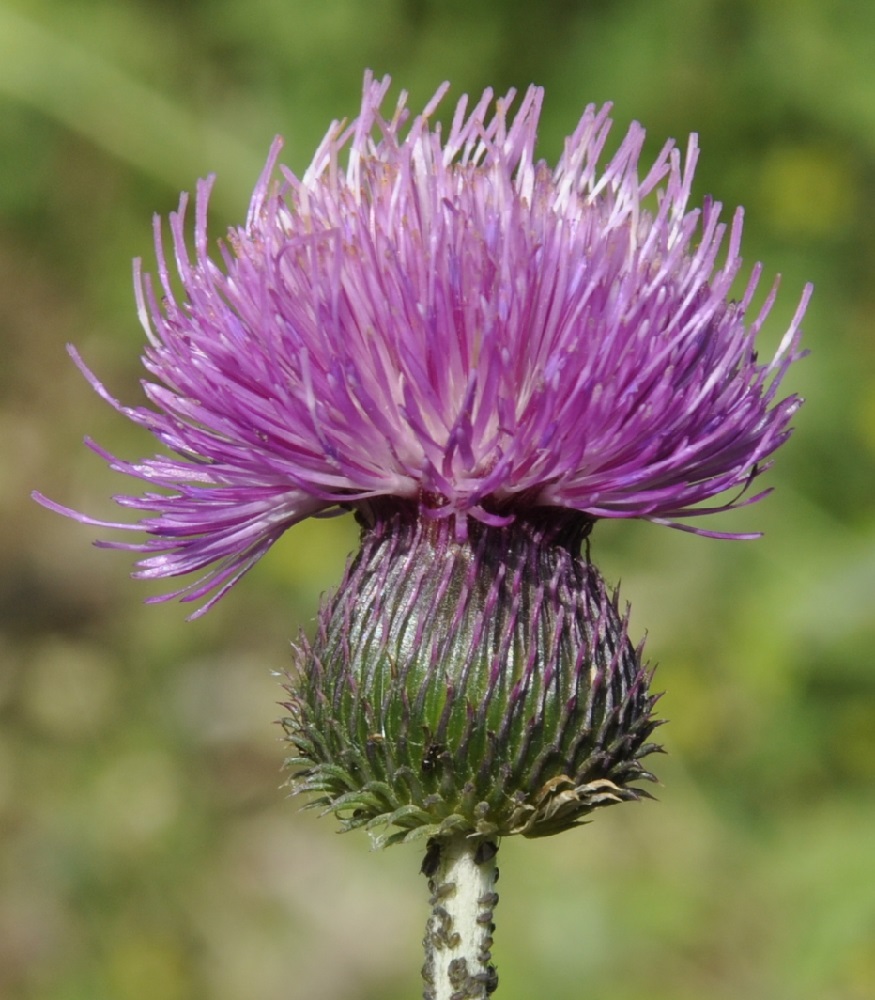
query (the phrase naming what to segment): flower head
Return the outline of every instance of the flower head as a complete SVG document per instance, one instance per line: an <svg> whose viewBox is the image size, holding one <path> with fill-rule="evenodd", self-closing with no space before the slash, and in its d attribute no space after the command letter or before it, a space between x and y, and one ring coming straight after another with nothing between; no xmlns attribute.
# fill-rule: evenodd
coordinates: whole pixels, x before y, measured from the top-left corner
<svg viewBox="0 0 875 1000"><path fill-rule="evenodd" d="M314 638L299 638L284 727L292 748L292 790L309 792L346 827L388 827L387 843L419 837L547 835L575 826L599 806L641 797L642 758L654 751L650 673L627 633L628 618L581 546L598 518L643 518L664 524L753 502L747 490L787 435L799 398L778 396L781 379L795 357L808 287L773 359L760 362L754 345L777 290L750 320L759 265L735 301L729 298L740 269L741 210L724 224L718 202L688 207L698 147L692 137L684 160L670 141L646 170L639 165L645 132L635 124L602 166L610 109L588 106L554 169L533 157L543 91L530 87L513 115L513 92L494 102L488 90L472 108L462 97L446 134L431 120L446 87L410 122L403 94L388 119L380 113L389 83L366 78L360 117L333 125L303 177L278 166L278 140L254 192L246 225L229 233L216 258L208 252L207 209L212 180L198 185L192 255L186 247L185 196L170 222L179 298L156 220L157 281L136 271L137 303L149 341L143 357L149 406L123 407L72 352L94 389L135 423L151 431L169 454L128 463L90 444L113 468L149 484L143 495L116 497L121 506L144 512L139 524L99 522L38 496L45 505L87 523L146 532L145 542L103 544L139 552L138 577L202 576L172 595L211 606L291 525L332 508L356 510L363 542L336 594L325 599Z"/></svg>
<svg viewBox="0 0 875 1000"><path fill-rule="evenodd" d="M213 258L208 249L207 208L212 179L197 186L193 256L186 247L186 197L170 220L172 255L156 220L157 280L135 273L139 314L148 336L145 391L151 406L123 407L72 352L95 389L133 422L151 431L170 454L129 462L88 443L115 469L147 483L146 493L116 497L120 505L143 513L138 524L96 521L38 496L42 503L85 523L146 532L146 541L99 543L142 553L136 576L159 579L200 572L200 579L171 595L212 604L295 522L331 508L357 508L386 495L414 504L423 519L450 519L460 539L473 522L499 527L542 507L576 511L587 520L636 517L666 523L752 502L764 494L701 504L733 488L743 493L787 435L799 398L778 396L779 382L795 356L807 291L773 359L758 361L754 342L775 297L774 287L753 319L747 317L761 273L758 265L737 300L728 299L741 265L742 211L722 223L719 202L688 207L698 146L692 136L684 160L671 142L642 170L643 129L634 123L613 155L600 165L610 126L609 108L587 107L554 169L533 157L543 91L532 86L512 114L513 92L495 101L489 90L471 107L463 96L445 133L432 119L446 87L410 122L403 93L390 118L381 113L389 82L366 78L360 116L332 126L302 177L278 166L279 140L256 187L245 226L231 231ZM169 276L171 255L183 289L179 299Z"/></svg>

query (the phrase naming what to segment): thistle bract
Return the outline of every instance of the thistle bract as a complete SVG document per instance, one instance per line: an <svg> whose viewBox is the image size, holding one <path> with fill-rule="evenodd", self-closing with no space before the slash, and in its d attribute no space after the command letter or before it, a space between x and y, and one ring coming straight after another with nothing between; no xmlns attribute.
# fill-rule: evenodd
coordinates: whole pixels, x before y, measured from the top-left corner
<svg viewBox="0 0 875 1000"><path fill-rule="evenodd" d="M312 803L337 813L345 828L390 826L378 843L455 834L544 836L575 826L596 807L641 796L633 781L652 777L638 761L656 747L645 742L655 725L647 673L627 636L627 621L594 566L579 553L590 523L576 513L536 512L505 527L473 524L462 542L450 521L421 519L412 505L381 502L375 510L362 510L362 546L336 596L323 605L314 643L299 639L285 730L295 748L293 790L319 793Z"/></svg>

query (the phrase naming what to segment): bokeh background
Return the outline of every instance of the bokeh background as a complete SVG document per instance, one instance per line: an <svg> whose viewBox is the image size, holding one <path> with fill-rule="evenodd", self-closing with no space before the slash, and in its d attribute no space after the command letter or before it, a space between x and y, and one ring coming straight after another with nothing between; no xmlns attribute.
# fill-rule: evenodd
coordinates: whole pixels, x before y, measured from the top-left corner
<svg viewBox="0 0 875 1000"><path fill-rule="evenodd" d="M540 152L554 159L586 102L614 100L618 128L636 117L648 127L651 149L697 130L703 150L695 191L747 207L746 260L784 274L779 302L764 335L764 350L775 346L808 279L817 285L805 328L809 356L788 379L808 400L770 478L777 492L755 508L718 519L713 528L766 530L759 543L720 543L649 525L605 524L594 536L594 557L634 606L633 625L657 663L668 756L659 760L659 802L608 810L593 825L550 841L504 843L496 954L504 999L597 997L601 1000L862 1000L875 996L875 520L872 508L875 444L875 6L867 0L545 0L319 0L0 0L0 776L0 996L21 1000L392 1000L417 996L426 895L417 847L372 853L365 835L342 836L282 792L277 672L288 664L288 639L311 624L321 593L335 583L357 535L349 518L299 527L207 618L189 624L180 605L143 606L149 586L128 581L129 558L91 548L92 531L50 514L28 500L32 487L97 516L116 516L109 497L126 486L80 443L86 433L128 458L150 453L153 446L94 396L63 350L71 340L118 397L138 402L142 336L132 303L130 258L151 259L151 213L168 213L199 176L216 171L213 233L240 222L273 134L286 135L285 162L301 170L331 119L356 112L364 67L389 73L419 107L445 77L456 94L539 82L547 88Z"/></svg>

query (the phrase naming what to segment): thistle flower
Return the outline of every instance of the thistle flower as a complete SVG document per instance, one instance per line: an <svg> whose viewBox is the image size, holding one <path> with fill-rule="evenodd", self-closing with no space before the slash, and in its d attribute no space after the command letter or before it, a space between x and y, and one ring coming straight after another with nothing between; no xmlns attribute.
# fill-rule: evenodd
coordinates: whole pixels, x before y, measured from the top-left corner
<svg viewBox="0 0 875 1000"><path fill-rule="evenodd" d="M146 493L115 497L120 506L146 513L138 524L101 522L37 496L44 505L90 525L146 532L146 541L97 543L142 554L135 576L148 579L203 574L169 596L212 606L291 525L318 513L352 508L363 524L363 549L322 611L314 645L300 639L286 725L299 773L292 787L312 791L349 826L389 823L394 839L464 830L484 835L552 833L578 822L596 805L634 797L653 722L646 670L626 633L627 617L580 545L600 518L641 518L715 536L687 519L755 502L748 490L787 435L799 397L778 398L779 382L795 357L808 287L773 359L759 361L754 342L775 298L775 285L751 322L747 315L761 276L758 264L737 300L728 299L740 269L741 209L723 223L719 202L688 207L698 147L691 136L685 160L669 141L648 169L639 165L645 131L635 123L603 166L610 107L587 107L554 169L533 157L543 92L532 86L512 116L513 95L459 101L447 134L431 121L447 86L410 122L403 93L389 119L380 113L390 81L366 78L359 118L333 124L302 177L278 165L278 139L255 189L246 223L219 244L219 262L208 254L207 211L212 178L197 186L193 257L186 248L186 196L170 219L173 257L184 295L176 298L159 220L155 224L158 283L135 266L136 303L147 337L144 390L152 406L126 407L70 352L96 391L129 419L152 432L169 453L130 463L88 442L114 469L148 483Z"/></svg>
<svg viewBox="0 0 875 1000"><path fill-rule="evenodd" d="M136 524L99 521L41 498L44 504L89 525L146 532L146 542L97 544L142 553L135 576L151 580L204 572L203 578L167 596L212 605L295 523L331 508L360 508L381 496L410 501L425 520L452 519L459 539L472 521L506 526L525 511L576 510L585 521L629 517L670 524L759 500L745 493L787 435L798 397L777 398L779 382L795 355L808 289L773 359L758 362L754 341L775 299L775 287L752 322L745 322L761 273L757 264L738 301L727 300L740 268L741 208L724 224L718 202L688 208L698 149L691 136L685 163L670 141L640 178L644 130L634 123L607 164L598 170L610 127L609 107L588 107L553 170L533 157L543 90L530 87L512 118L513 91L493 104L490 90L471 109L462 97L446 135L430 121L447 88L443 86L409 127L404 93L389 120L380 112L390 81L367 77L359 118L332 126L302 178L278 166L279 139L254 192L246 224L219 246L220 263L209 256L206 213L213 178L198 184L192 257L185 246L186 195L170 219L174 259L185 297L176 299L159 219L155 221L158 285L134 265L138 312L149 341L142 361L152 380L143 385L152 407L123 407L69 349L95 390L130 420L151 432L171 454L129 462L87 443L116 470L149 484L145 494L115 497L121 507L147 513ZM744 494L708 507L701 502L737 488Z"/></svg>
<svg viewBox="0 0 875 1000"><path fill-rule="evenodd" d="M723 222L718 201L689 208L698 145L691 136L684 159L671 142L642 170L643 129L634 123L603 166L610 107L587 107L554 169L533 157L543 91L532 86L512 115L513 91L496 101L488 90L472 108L462 97L446 133L432 121L446 85L411 122L403 93L389 119L381 113L389 82L366 77L360 116L333 125L301 178L278 164L280 141L275 141L243 227L230 231L214 259L208 252L207 213L212 178L196 189L193 256L185 246L187 198L170 218L173 260L184 295L177 299L160 222L156 220L157 282L134 267L138 311L146 333L147 407L117 402L70 348L96 392L163 444L166 454L130 463L88 443L113 469L148 483L146 493L115 497L121 507L143 512L138 524L99 521L36 495L47 507L94 526L146 532L146 541L97 543L141 553L135 576L151 579L202 574L169 596L211 607L290 527L315 514L352 509L362 525L362 544L336 594L324 601L314 638L299 637L284 726L293 750L291 786L339 817L343 827L387 828L379 843L430 837L423 869L432 881L434 910L426 934L425 997L486 996L497 984L489 959L495 838L513 833L541 837L577 825L599 806L639 797L654 721L649 671L628 635L628 617L590 559L589 532L602 518L640 518L716 537L734 537L690 525L693 518L753 503L766 493L750 490L786 437L800 398L779 396L780 381L796 357L808 286L773 359L759 361L755 340L775 300L777 282L754 317L748 316L761 275L758 264L737 299L729 298L741 268L742 210ZM471 932L458 953L452 905Z"/></svg>

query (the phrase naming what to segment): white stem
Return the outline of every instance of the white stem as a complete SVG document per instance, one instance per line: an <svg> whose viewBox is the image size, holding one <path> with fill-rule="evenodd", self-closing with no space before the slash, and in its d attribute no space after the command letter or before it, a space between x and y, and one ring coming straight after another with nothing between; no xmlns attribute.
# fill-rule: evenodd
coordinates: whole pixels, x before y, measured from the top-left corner
<svg viewBox="0 0 875 1000"><path fill-rule="evenodd" d="M499 899L494 887L498 873L496 862L497 847L493 842L457 836L430 840L422 869L429 880L431 913L427 923L424 941L425 961L422 972L424 983L423 1000L480 1000L491 995L497 987L498 978L490 957L494 931L493 910Z"/></svg>

